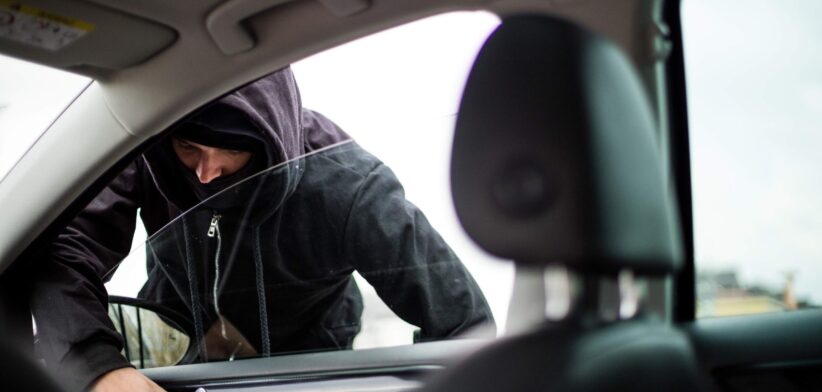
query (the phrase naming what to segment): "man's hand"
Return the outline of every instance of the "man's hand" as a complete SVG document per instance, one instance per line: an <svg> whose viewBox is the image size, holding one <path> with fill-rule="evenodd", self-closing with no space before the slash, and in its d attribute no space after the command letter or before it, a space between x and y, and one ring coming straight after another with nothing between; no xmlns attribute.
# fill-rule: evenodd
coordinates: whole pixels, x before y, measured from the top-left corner
<svg viewBox="0 0 822 392"><path fill-rule="evenodd" d="M98 378L91 388L91 392L113 392L117 391L134 392L153 392L162 391L166 391L134 368L127 367L111 371Z"/></svg>

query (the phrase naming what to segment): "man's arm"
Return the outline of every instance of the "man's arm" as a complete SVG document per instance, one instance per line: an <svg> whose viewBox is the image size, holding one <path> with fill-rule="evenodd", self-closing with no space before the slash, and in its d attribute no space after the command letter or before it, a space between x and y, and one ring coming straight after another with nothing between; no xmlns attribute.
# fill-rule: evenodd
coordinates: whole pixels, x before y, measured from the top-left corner
<svg viewBox="0 0 822 392"><path fill-rule="evenodd" d="M493 331L494 323L493 316L481 290L463 264L431 225L419 209L405 199L403 188L392 172L382 163L373 169L359 187L353 207L349 215L345 239L349 261L376 290L381 299L399 316L409 323L420 327L420 339L424 341L456 336L474 327L484 325Z"/></svg>
<svg viewBox="0 0 822 392"><path fill-rule="evenodd" d="M104 286L104 279L128 253L134 231L138 204L136 188L137 164L132 164L116 178L82 211L53 243L49 258L41 263L30 301L37 328L36 349L48 367L68 390L80 390L86 388L101 375L112 370L130 366L120 353L123 342L110 320L107 312L108 296Z"/></svg>

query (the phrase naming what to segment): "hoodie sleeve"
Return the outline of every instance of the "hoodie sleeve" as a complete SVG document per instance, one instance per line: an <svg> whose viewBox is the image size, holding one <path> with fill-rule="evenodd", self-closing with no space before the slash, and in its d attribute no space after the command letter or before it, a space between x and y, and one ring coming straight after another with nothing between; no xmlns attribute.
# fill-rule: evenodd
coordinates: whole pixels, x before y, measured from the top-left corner
<svg viewBox="0 0 822 392"><path fill-rule="evenodd" d="M137 163L133 163L107 186L68 226L53 243L50 255L42 264L39 280L35 283L30 303L36 326L36 350L46 363L47 367L69 391L84 390L98 377L111 370L131 366L120 353L123 343L109 318L107 311L108 297L103 281L128 253L134 232L138 204L136 194Z"/></svg>
<svg viewBox="0 0 822 392"><path fill-rule="evenodd" d="M365 177L358 190L349 216L345 238L350 262L354 267L376 290L381 299L402 319L420 328L419 340L423 341L453 337L462 333L475 326L484 325L493 333L494 323L493 316L482 292L466 268L428 221L420 210L406 199L402 186L389 168L380 163Z"/></svg>

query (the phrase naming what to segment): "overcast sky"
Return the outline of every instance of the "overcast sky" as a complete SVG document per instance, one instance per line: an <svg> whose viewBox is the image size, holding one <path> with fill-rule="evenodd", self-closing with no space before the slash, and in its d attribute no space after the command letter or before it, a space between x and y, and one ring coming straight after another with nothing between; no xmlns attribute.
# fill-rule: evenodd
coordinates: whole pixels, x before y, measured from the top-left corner
<svg viewBox="0 0 822 392"><path fill-rule="evenodd" d="M692 158L696 245L698 266L715 269L734 268L749 282L761 282L775 288L781 288L786 271L796 272L796 285L800 294L812 294L815 303L822 303L822 207L819 201L822 194L822 153L822 57L818 48L822 32L822 2L815 0L774 1L770 0L684 0L683 16Z"/></svg>

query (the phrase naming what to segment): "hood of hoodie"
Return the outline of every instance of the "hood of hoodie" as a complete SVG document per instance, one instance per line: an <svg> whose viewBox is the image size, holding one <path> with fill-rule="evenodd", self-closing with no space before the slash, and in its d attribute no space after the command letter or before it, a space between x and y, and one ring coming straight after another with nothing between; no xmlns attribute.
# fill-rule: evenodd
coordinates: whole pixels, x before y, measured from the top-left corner
<svg viewBox="0 0 822 392"><path fill-rule="evenodd" d="M297 159L312 151L350 139L340 128L321 115L302 107L299 91L290 68L286 67L239 89L202 108L172 130L172 135L184 129L188 135L197 130L201 130L205 141L216 138L229 143L233 140L253 141L258 145L248 148L254 153L250 162L239 171L231 175L219 178L208 184L200 184L193 172L182 165L171 146L169 137L142 155L147 167L158 189L169 202L184 211L202 202L209 197L254 174L268 168L280 166L265 173L266 178L233 187L227 193L206 201L215 203L214 208L225 208L250 202L249 198L258 198L261 191L268 203L284 200L297 187L303 170Z"/></svg>

